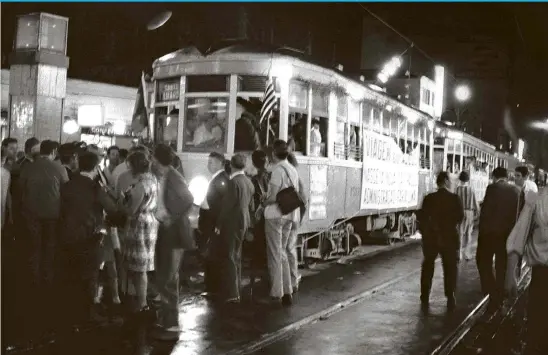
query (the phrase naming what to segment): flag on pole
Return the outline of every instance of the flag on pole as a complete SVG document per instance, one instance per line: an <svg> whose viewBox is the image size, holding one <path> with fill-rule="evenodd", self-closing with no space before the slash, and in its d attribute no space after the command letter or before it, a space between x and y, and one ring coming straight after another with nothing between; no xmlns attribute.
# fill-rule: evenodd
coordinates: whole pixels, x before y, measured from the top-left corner
<svg viewBox="0 0 548 355"><path fill-rule="evenodd" d="M145 75L142 71L141 82L138 89L133 113L132 122L131 128L134 133L140 133L149 126L148 121L148 94L146 86Z"/></svg>
<svg viewBox="0 0 548 355"><path fill-rule="evenodd" d="M276 106L277 100L275 93L274 86L274 80L271 76L267 81L261 109L260 114L260 119L259 124L262 124L265 119L270 118L272 112Z"/></svg>

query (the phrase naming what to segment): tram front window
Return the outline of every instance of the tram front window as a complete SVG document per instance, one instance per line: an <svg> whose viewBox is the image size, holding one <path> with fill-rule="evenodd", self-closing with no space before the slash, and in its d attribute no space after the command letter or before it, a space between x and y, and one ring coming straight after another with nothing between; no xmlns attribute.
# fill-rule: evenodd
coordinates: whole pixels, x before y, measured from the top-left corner
<svg viewBox="0 0 548 355"><path fill-rule="evenodd" d="M186 99L186 107L184 133L184 151L199 152L226 151L226 134L228 118L228 98L222 97L194 97Z"/></svg>

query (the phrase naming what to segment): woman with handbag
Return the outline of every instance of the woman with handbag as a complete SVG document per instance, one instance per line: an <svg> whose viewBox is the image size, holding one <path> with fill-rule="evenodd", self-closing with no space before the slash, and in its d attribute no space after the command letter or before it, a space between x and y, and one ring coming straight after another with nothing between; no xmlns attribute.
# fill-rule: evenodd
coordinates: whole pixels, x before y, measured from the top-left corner
<svg viewBox="0 0 548 355"><path fill-rule="evenodd" d="M158 222L155 216L157 204L158 184L156 179L150 171L150 162L145 153L141 152L135 152L128 157L128 166L136 182L125 193L125 202L123 207L128 218L128 230L122 247L124 262L128 275L135 288L137 299L137 313L143 314L149 311L147 300L148 277L147 273L154 270L154 254L158 230Z"/></svg>
<svg viewBox="0 0 548 355"><path fill-rule="evenodd" d="M546 329L548 325L548 308L546 304L548 297L548 189L545 188L540 194L530 193L526 198L526 203L512 232L507 240L508 264L506 279L506 290L513 296L517 294L518 271L521 267L520 262L522 255L525 261L532 269L532 276L528 291L527 320L526 355L541 354L548 354L548 339L546 335Z"/></svg>
<svg viewBox="0 0 548 355"><path fill-rule="evenodd" d="M289 150L286 142L282 140L276 140L273 145L273 152L272 156L273 168L266 200L261 204L265 209L264 213L268 268L271 283L269 304L280 304L280 299L283 305L288 306L292 304L292 297L293 289L291 279L291 271L289 262L288 247L292 231L300 221L300 209L304 204L300 194L300 188L298 172L288 161Z"/></svg>

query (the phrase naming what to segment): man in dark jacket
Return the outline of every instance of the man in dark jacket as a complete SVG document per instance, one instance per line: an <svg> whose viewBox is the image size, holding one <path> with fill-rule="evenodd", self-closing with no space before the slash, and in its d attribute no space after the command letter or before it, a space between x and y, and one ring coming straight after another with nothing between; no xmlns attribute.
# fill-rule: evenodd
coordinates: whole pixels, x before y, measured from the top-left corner
<svg viewBox="0 0 548 355"><path fill-rule="evenodd" d="M224 196L218 219L215 225L225 248L223 253L225 256L223 265L226 265L224 269L226 273L224 280L225 289L223 293L225 302L234 303L238 303L240 300L242 248L246 232L251 228L251 213L254 209L253 204L254 189L253 184L249 178L244 174L244 170L246 163L246 158L241 154L235 154L231 160L231 165L232 171L228 188Z"/></svg>
<svg viewBox="0 0 548 355"><path fill-rule="evenodd" d="M184 250L195 250L194 237L188 216L193 204L193 198L182 175L171 166L173 159L173 150L168 146L160 143L156 148L153 155L154 169L159 181L159 190L156 217L160 223L158 233L158 238L156 246L156 285L161 298L162 306L159 313L159 324L152 335L156 338L162 340L177 340L180 332L178 316L179 290L179 271L183 258Z"/></svg>
<svg viewBox="0 0 548 355"><path fill-rule="evenodd" d="M508 182L508 173L505 168L499 167L493 171L494 182L487 187L481 210L479 225L478 244L476 258L483 293L491 296L491 309L497 308L503 300L504 283L507 259L506 242L517 220L519 209L520 189ZM493 273L493 257L495 257L495 266L496 278Z"/></svg>
<svg viewBox="0 0 548 355"><path fill-rule="evenodd" d="M105 189L97 184L94 180L96 174L99 158L95 153L85 152L79 158L80 173L75 173L70 181L61 187L60 198L60 230L57 251L57 260L58 284L62 291L58 293L63 296L61 307L67 307L61 313L68 317L65 321L69 324L79 324L88 320L101 321L106 320L98 313L98 307L93 304L98 275L98 262L100 246L102 241L103 211L112 212L116 210L116 205Z"/></svg>
<svg viewBox="0 0 548 355"><path fill-rule="evenodd" d="M221 283L219 262L221 250L219 237L215 232L215 224L218 218L222 206L222 202L228 186L230 176L226 173L224 164L225 160L224 156L220 153L212 152L209 157L208 164L208 169L212 176L204 202L201 207L199 215L199 229L202 237L201 248L207 248L207 252L205 270L206 297L211 298L217 295Z"/></svg>
<svg viewBox="0 0 548 355"><path fill-rule="evenodd" d="M447 306L449 310L453 310L455 306L455 296L460 245L459 226L465 216L462 204L458 196L449 191L450 181L448 173L439 172L436 181L439 190L425 196L419 215L419 224L422 235L422 246L424 259L422 264L421 281L421 303L424 309L428 307L436 256L441 255L443 265L445 294L447 298Z"/></svg>

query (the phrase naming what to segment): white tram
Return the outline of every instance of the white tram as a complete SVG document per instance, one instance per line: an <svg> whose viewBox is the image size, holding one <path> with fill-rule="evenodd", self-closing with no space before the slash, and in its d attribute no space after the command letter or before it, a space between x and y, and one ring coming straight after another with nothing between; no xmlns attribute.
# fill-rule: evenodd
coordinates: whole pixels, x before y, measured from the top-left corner
<svg viewBox="0 0 548 355"><path fill-rule="evenodd" d="M312 63L295 51L240 42L225 43L202 54L195 47L185 48L159 58L153 64L153 92L150 102L154 140L169 143L178 153L196 205L200 205L204 198L210 176L207 167L208 154L214 150L229 156L236 152L250 152L270 144L277 138L292 141L299 166L298 170L309 195L309 207L299 231L302 260L325 259L350 252L366 238L382 237L389 241L415 234L415 212L423 196L433 188L432 160L440 145L434 145L434 129L436 125L432 117L371 88L364 83L347 77L340 71ZM273 78L278 104L273 117L258 125L262 100L268 78ZM459 159L462 167L463 148L469 154L481 155L486 152L478 141L470 145L470 149L453 145L445 138L442 167L450 160ZM313 124L320 129L311 143ZM460 155L447 152L460 149ZM249 159L249 172L254 173Z"/></svg>

